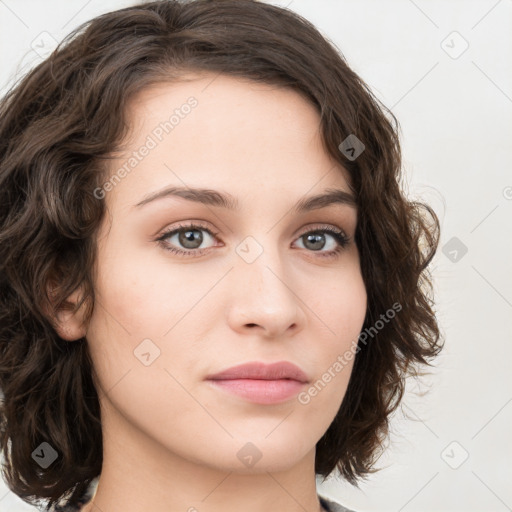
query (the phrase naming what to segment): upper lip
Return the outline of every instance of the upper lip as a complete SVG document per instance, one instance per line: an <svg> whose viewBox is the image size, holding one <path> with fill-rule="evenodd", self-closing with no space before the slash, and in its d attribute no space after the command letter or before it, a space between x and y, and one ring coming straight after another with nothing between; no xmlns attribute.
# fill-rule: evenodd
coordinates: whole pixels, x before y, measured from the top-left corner
<svg viewBox="0 0 512 512"><path fill-rule="evenodd" d="M309 380L306 374L296 365L287 361L282 361L269 364L261 362L250 362L232 367L218 373L207 376L207 380L251 379L270 380L287 379L296 380L300 382L307 383Z"/></svg>

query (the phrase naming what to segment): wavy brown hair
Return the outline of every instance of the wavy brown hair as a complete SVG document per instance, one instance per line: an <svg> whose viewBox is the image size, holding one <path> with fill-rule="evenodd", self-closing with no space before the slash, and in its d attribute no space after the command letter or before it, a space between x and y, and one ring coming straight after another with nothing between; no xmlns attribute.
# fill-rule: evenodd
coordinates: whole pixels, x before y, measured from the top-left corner
<svg viewBox="0 0 512 512"><path fill-rule="evenodd" d="M96 257L95 235L105 212L105 203L93 194L109 174L108 161L129 130L126 107L131 97L151 84L176 80L190 70L221 73L292 89L300 93L317 108L321 118L321 133L326 151L349 171L358 207L356 239L368 301L364 329L371 328L392 304L400 303L401 311L358 350L348 388L338 414L316 447L315 473L326 477L336 469L352 484L372 471L388 435L389 417L402 399L406 377L417 374L442 347L434 307L429 266L439 243L439 220L428 204L407 200L401 189L401 162L398 124L392 113L376 99L367 85L350 69L340 51L308 21L289 10L253 0L198 0L189 2L161 1L141 4L102 15L76 28L48 57L11 87L0 103L0 389L4 396L0 406L0 447L4 456L3 477L10 489L28 503L48 502L48 508L66 496L74 505L102 468L102 434L98 394L92 378L93 368L85 338L72 343L62 340L53 327L52 314L73 307L66 299L81 285L85 291L76 307L86 304L86 322L94 309L93 265ZM40 443L48 442L60 455L48 468L42 469L31 456ZM352 133L366 146L359 158L349 158L338 147Z"/></svg>

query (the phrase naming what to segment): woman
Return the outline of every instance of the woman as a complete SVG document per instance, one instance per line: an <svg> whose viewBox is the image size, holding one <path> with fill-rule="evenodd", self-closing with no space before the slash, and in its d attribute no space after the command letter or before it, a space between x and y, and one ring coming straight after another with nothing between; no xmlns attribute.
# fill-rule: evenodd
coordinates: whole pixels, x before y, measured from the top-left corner
<svg viewBox="0 0 512 512"><path fill-rule="evenodd" d="M389 416L400 403L406 378L441 350L427 269L439 242L439 220L428 205L408 201L400 189L400 149L396 122L334 48L308 21L285 9L251 0L196 1L185 3L161 0L104 14L78 29L6 95L0 106L0 387L4 395L0 411L4 477L11 490L30 503L45 503L52 510L113 511L348 510L317 494L315 478L337 471L353 485L373 470L387 432Z"/></svg>

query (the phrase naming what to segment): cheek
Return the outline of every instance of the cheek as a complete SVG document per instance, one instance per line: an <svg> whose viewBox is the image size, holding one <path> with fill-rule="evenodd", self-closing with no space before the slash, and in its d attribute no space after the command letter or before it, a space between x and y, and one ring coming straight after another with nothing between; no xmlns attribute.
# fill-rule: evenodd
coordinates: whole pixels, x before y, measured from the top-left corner
<svg viewBox="0 0 512 512"><path fill-rule="evenodd" d="M345 392L353 365L359 336L363 326L367 307L367 294L363 279L358 269L346 273L335 279L327 290L323 292L316 302L316 313L321 320L317 324L322 331L321 337L322 342L316 353L319 371L318 377L321 381L320 386L324 385L328 386L336 397L335 401L341 401ZM328 392L320 400L327 398Z"/></svg>
<svg viewBox="0 0 512 512"><path fill-rule="evenodd" d="M119 327L124 327L125 331L146 337L161 336L178 320L180 312L193 298L193 290L198 288L195 282L183 282L183 274L176 266L166 265L165 259L152 257L161 249L153 247L149 250L132 245L120 243L119 236L112 236L106 249L98 255L98 261L102 262L98 269L96 285L99 293L99 299L109 314L108 322L116 322ZM195 281L196 277L190 276Z"/></svg>
<svg viewBox="0 0 512 512"><path fill-rule="evenodd" d="M330 340L329 346L333 349L345 346L358 337L363 325L367 307L367 297L365 285L359 267L355 265L349 264L339 272L331 274L330 278L322 281L322 287L310 290L308 294L304 290L304 296L308 297L307 302L313 316L317 318L317 324L322 331L325 341Z"/></svg>
<svg viewBox="0 0 512 512"><path fill-rule="evenodd" d="M315 319L315 343L308 345L308 357L317 371L311 384L298 398L300 403L311 413L321 418L322 425L333 420L345 395L354 363L358 339L365 320L367 304L367 292L358 266L350 262L333 277L326 286L309 295L308 305L311 304L311 317Z"/></svg>
<svg viewBox="0 0 512 512"><path fill-rule="evenodd" d="M116 237L111 236L108 247L98 254L99 264L95 278L96 303L87 334L87 338L97 373L102 376L103 386L107 389L130 370L130 380L134 379L133 368L141 370L141 362L136 356L150 352L151 365L142 371L150 370L155 374L156 368L189 367L190 363L187 358L194 355L190 341L201 336L203 327L214 321L205 311L204 304L208 304L208 298L202 303L202 299L218 278L215 273L193 271L193 265L183 269L171 264L160 255L156 258L150 258L154 251L142 250L136 247L124 248ZM203 322L199 326L191 321L200 309ZM164 381L170 377L165 374Z"/></svg>

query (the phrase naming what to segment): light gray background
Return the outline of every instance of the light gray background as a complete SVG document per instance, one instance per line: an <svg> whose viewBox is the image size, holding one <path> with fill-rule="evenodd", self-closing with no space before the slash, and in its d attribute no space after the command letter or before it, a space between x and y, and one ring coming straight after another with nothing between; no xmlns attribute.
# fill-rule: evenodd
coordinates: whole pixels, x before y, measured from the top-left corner
<svg viewBox="0 0 512 512"><path fill-rule="evenodd" d="M435 0L359 0L287 0L271 2L289 8L305 16L339 47L351 65L393 111L401 123L408 196L429 202L439 215L442 226L441 248L433 263L438 315L447 345L431 376L421 386L411 381L402 411L393 418L390 446L378 465L383 468L358 489L333 478L319 485L319 492L361 512L499 511L512 510L510 426L512 422L512 392L510 366L512 359L512 286L511 251L512 182L510 142L512 138L512 0ZM0 86L3 92L14 76L39 61L41 55L80 23L99 14L135 3L124 0L0 0ZM0 479L0 511L15 512L35 510L11 494Z"/></svg>

